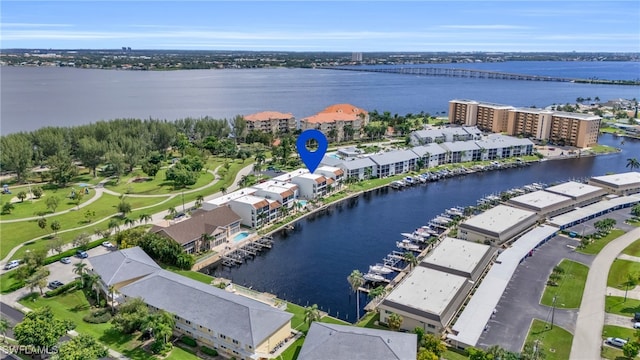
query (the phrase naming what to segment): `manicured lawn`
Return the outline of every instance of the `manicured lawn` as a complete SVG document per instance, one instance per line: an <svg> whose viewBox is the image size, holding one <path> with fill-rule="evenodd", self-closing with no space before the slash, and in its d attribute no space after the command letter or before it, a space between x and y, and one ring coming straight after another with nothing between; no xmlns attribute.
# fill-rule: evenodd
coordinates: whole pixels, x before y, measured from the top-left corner
<svg viewBox="0 0 640 360"><path fill-rule="evenodd" d="M172 181L167 181L165 177L166 175L166 169L161 169L154 178L149 178L140 170L134 170L131 174L126 177L121 178L117 185L113 182L107 183L107 188L122 194L164 195L172 193L178 193L184 190L188 190L198 188L206 185L214 180L213 174L202 171L195 185L188 186L183 189L174 189ZM140 181L132 181L136 179L143 179Z"/></svg>
<svg viewBox="0 0 640 360"><path fill-rule="evenodd" d="M468 359L468 356L462 354L452 350L448 349L443 355L442 353L442 358L446 360L464 360Z"/></svg>
<svg viewBox="0 0 640 360"><path fill-rule="evenodd" d="M627 280L628 274L640 274L640 262L636 262L627 260L615 259L610 269L607 281L607 286L614 287L624 290L626 288L624 284Z"/></svg>
<svg viewBox="0 0 640 360"><path fill-rule="evenodd" d="M173 267L169 267L165 269L173 272L200 282L210 285L214 278L206 274L194 271L182 270Z"/></svg>
<svg viewBox="0 0 640 360"><path fill-rule="evenodd" d="M584 248L576 250L586 254L596 254L610 242L625 233L624 230L614 229L606 236L600 239L594 240L588 245Z"/></svg>
<svg viewBox="0 0 640 360"><path fill-rule="evenodd" d="M370 312L363 316L357 324L357 326L361 327L377 329L381 329L388 330L388 328L384 326L378 325L375 324L376 321L379 321L379 313L377 312Z"/></svg>
<svg viewBox="0 0 640 360"><path fill-rule="evenodd" d="M628 360L628 358L624 356L622 350L607 346L603 346L602 349L601 354L602 358L606 359L615 360Z"/></svg>
<svg viewBox="0 0 640 360"><path fill-rule="evenodd" d="M620 151L617 148L605 145L599 144L595 144L597 145L591 146L591 151L592 151L597 154L612 153Z"/></svg>
<svg viewBox="0 0 640 360"><path fill-rule="evenodd" d="M616 337L624 339L635 339L635 329L621 327L619 326L608 325L604 325L602 336L603 340L609 337Z"/></svg>
<svg viewBox="0 0 640 360"><path fill-rule="evenodd" d="M632 256L640 257L640 240L639 238L621 252L623 253Z"/></svg>
<svg viewBox="0 0 640 360"><path fill-rule="evenodd" d="M347 322L340 319L335 318L330 316L325 316L320 319L320 322L325 323L335 324L342 325L352 325L352 324Z"/></svg>
<svg viewBox="0 0 640 360"><path fill-rule="evenodd" d="M174 346L168 357L164 359L171 360L188 360L199 359L196 355L189 352L177 346Z"/></svg>
<svg viewBox="0 0 640 360"><path fill-rule="evenodd" d="M278 360L296 360L299 354L301 348L304 342L304 337L300 337L302 338L299 338L286 349L277 359Z"/></svg>
<svg viewBox="0 0 640 360"><path fill-rule="evenodd" d="M286 311L291 313L294 315L291 321L291 327L296 330L301 331L306 334L308 330L309 326L304 320L305 315L304 314L305 309L301 306L291 303L287 303L287 307Z"/></svg>
<svg viewBox="0 0 640 360"><path fill-rule="evenodd" d="M13 291L24 286L24 281L19 281L14 278L16 271L10 271L0 275L0 293L5 294Z"/></svg>
<svg viewBox="0 0 640 360"><path fill-rule="evenodd" d="M526 342L532 342L536 340L539 340L547 360L564 360L569 358L573 337L571 333L557 326L557 325L550 329L550 324L540 320L534 319L526 339Z"/></svg>
<svg viewBox="0 0 640 360"><path fill-rule="evenodd" d="M558 286L546 286L541 300L541 304L549 306L553 306L553 297L556 296L555 306L558 308L578 308L580 305L589 268L582 264L565 259L559 264L565 271L561 278L558 282Z"/></svg>
<svg viewBox="0 0 640 360"><path fill-rule="evenodd" d="M627 298L625 302L624 297L612 296L605 296L605 312L626 316L633 317L635 312L640 312L640 300L633 299Z"/></svg>
<svg viewBox="0 0 640 360"><path fill-rule="evenodd" d="M44 194L41 198L30 200L26 199L22 202L17 202L13 203L14 207L10 214L2 215L1 220L9 220L39 216L42 214L52 214L51 210L47 208L46 199L50 197L58 197L59 203L55 211L58 212L70 209L76 207L77 205L74 200L69 198L72 188L75 188L78 192L82 189L76 186L74 187L68 187L49 190L44 190ZM15 197L19 191L12 190L12 195L0 195L0 203L4 204L6 202L11 200L11 198ZM84 195L79 204L81 204L94 197L95 195L95 191L91 189L88 195ZM28 192L28 188L24 191Z"/></svg>

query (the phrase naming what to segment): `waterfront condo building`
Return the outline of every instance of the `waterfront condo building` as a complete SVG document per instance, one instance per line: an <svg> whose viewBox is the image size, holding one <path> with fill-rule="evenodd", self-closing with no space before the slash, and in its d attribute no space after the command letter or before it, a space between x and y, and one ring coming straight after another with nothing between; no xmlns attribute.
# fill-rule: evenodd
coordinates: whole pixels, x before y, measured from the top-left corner
<svg viewBox="0 0 640 360"><path fill-rule="evenodd" d="M505 132L507 128L507 123L509 110L513 109L512 106L469 100L460 100L456 99L449 102L449 122L453 124L468 126L476 126L483 131L496 132Z"/></svg>
<svg viewBox="0 0 640 360"><path fill-rule="evenodd" d="M368 124L369 116L368 112L364 110L349 104L336 104L328 107L317 114L304 118L300 122L300 127L302 131L310 129L315 129L319 130L327 137L329 141L340 141L357 139L361 138L364 127Z"/></svg>
<svg viewBox="0 0 640 360"><path fill-rule="evenodd" d="M259 228L268 223L277 219L280 215L280 209L282 205L279 201L251 195L246 195L229 201L229 207L242 218L241 224L253 228Z"/></svg>
<svg viewBox="0 0 640 360"><path fill-rule="evenodd" d="M510 135L517 136L521 135L525 137L533 138L541 140L549 140L549 136L551 131L551 123L553 111L533 108L516 108L509 111L509 114L507 126L507 133Z"/></svg>
<svg viewBox="0 0 640 360"><path fill-rule="evenodd" d="M293 177L291 180L292 183L297 185L299 189L299 194L300 198L307 199L314 199L318 197L326 195L328 191L327 186L333 184L334 180L331 178L326 178L325 176L318 174L308 173Z"/></svg>
<svg viewBox="0 0 640 360"><path fill-rule="evenodd" d="M266 111L243 116L247 125L247 131L252 131L254 130L267 133L272 133L274 134L290 132L296 130L296 118L290 113L283 113L275 111Z"/></svg>
<svg viewBox="0 0 640 360"><path fill-rule="evenodd" d="M255 195L267 199L275 200L281 203L283 208L291 209L294 206L295 200L298 196L298 186L292 183L284 182L280 182L271 180L266 182L253 185L253 188L256 189Z"/></svg>
<svg viewBox="0 0 640 360"><path fill-rule="evenodd" d="M551 130L549 136L550 141L557 144L579 147L580 148L589 147L597 143L601 118L594 115L563 112L553 112L551 124Z"/></svg>

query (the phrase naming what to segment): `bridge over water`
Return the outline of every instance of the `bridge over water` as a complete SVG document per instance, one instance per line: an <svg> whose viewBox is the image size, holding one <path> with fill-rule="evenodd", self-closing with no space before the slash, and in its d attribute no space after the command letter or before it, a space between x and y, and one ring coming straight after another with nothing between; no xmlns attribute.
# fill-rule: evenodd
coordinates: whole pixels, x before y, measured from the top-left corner
<svg viewBox="0 0 640 360"><path fill-rule="evenodd" d="M611 84L640 85L640 81L607 80L597 79L587 79L569 78L553 76L518 74L484 70L455 68L417 67L392 67L386 68L333 66L335 67L321 67L321 69L370 72L385 73L402 74L424 76L438 76L468 78L514 80L539 81L564 82L592 83L603 84Z"/></svg>

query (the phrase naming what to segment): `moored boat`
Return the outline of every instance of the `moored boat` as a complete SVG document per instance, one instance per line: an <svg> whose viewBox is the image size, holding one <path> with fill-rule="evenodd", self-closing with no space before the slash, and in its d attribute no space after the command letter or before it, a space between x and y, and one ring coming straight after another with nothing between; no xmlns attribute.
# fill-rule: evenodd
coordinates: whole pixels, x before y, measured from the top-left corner
<svg viewBox="0 0 640 360"><path fill-rule="evenodd" d="M371 273L383 275L389 274L394 271L382 264L375 264L377 265L369 266L369 273Z"/></svg>
<svg viewBox="0 0 640 360"><path fill-rule="evenodd" d="M385 280L386 279L382 276L377 274L370 273L368 273L363 275L363 278L368 281L375 282L381 282Z"/></svg>

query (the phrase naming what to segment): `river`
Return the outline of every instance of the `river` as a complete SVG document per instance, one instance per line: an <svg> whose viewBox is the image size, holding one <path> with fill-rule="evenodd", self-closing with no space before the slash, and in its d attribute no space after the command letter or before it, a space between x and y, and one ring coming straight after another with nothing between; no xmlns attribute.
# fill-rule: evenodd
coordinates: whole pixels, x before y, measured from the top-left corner
<svg viewBox="0 0 640 360"><path fill-rule="evenodd" d="M450 99L462 98L521 106L543 107L556 103L575 102L576 98L598 97L603 101L619 98L640 98L640 87L528 81L434 77L311 69L249 69L227 70L138 71L97 70L50 67L6 67L0 67L1 134L33 130L46 126L71 126L118 118L153 118L173 120L180 118L208 116L230 119L239 114L244 115L269 110L291 113L298 119L312 115L333 104L349 103L367 110L387 111L401 115L424 111L433 114L445 115ZM502 63L436 65L443 67L464 67L525 74L610 79L635 79L640 77L640 62L506 62Z"/></svg>
<svg viewBox="0 0 640 360"><path fill-rule="evenodd" d="M295 231L285 236L275 235L273 249L239 267L230 269L223 267L210 270L216 275L231 279L236 283L261 291L271 292L282 298L304 306L315 303L332 315L350 321L355 319L355 299L346 278L354 268L367 273L368 266L380 261L395 248L395 241L402 239L400 232L411 232L449 207L475 205L476 200L484 196L535 182L548 184L561 181L601 175L611 172L626 172L626 158L640 156L640 140L628 139L621 145L621 138L603 134L600 143L622 148L621 153L583 158L540 162L527 167L467 175L418 186L401 191L390 190L361 196L355 201L346 201L329 209L325 214L299 221ZM362 294L362 307L366 301L366 296Z"/></svg>

